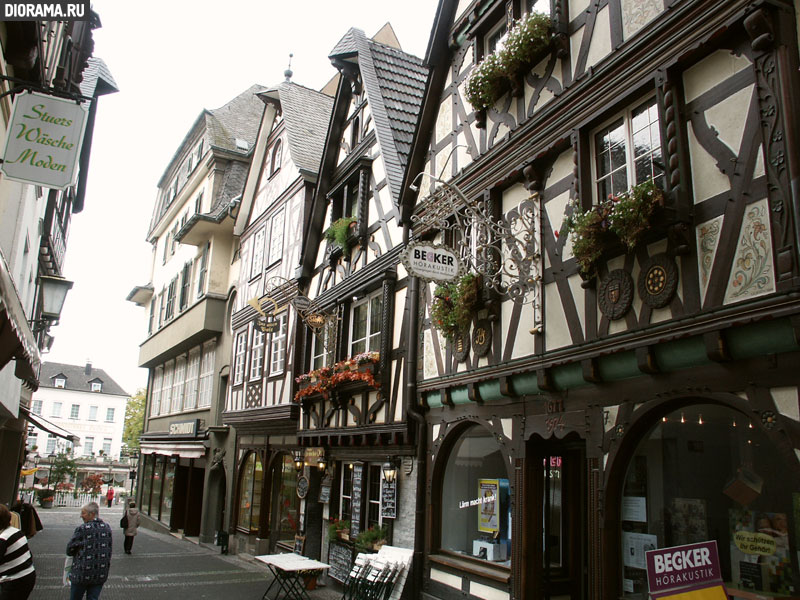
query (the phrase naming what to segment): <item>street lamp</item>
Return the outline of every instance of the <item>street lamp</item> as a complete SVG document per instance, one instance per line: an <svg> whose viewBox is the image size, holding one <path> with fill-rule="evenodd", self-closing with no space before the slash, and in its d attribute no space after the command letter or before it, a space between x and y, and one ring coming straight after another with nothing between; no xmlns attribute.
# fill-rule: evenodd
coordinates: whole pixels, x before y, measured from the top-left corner
<svg viewBox="0 0 800 600"><path fill-rule="evenodd" d="M65 300L67 292L72 288L73 282L60 277L46 276L39 276L40 302L40 318L32 321L31 324L35 333L45 330L55 321L59 319Z"/></svg>
<svg viewBox="0 0 800 600"><path fill-rule="evenodd" d="M52 489L55 491L51 486L51 481L52 469L56 456L53 452L46 457L48 465L47 489Z"/></svg>
<svg viewBox="0 0 800 600"><path fill-rule="evenodd" d="M133 497L134 491L134 485L137 477L138 469L139 458L139 454L135 449L129 457L129 461L131 468L129 475L129 478L131 482L131 494Z"/></svg>

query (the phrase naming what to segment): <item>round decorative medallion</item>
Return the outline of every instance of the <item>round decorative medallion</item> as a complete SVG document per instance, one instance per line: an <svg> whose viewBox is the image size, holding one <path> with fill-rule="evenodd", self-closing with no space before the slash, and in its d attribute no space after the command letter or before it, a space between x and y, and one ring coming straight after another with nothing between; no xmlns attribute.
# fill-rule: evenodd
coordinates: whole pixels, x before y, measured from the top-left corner
<svg viewBox="0 0 800 600"><path fill-rule="evenodd" d="M618 319L624 316L631 307L632 303L633 289L633 282L631 277L626 270L618 269L610 272L601 282L598 289L599 306L602 313L612 320Z"/></svg>
<svg viewBox="0 0 800 600"><path fill-rule="evenodd" d="M453 354L457 362L465 362L470 350L470 339L467 332L458 332L452 342Z"/></svg>
<svg viewBox="0 0 800 600"><path fill-rule="evenodd" d="M772 411L764 411L761 416L762 424L768 429L773 429L776 424L776 414Z"/></svg>
<svg viewBox="0 0 800 600"><path fill-rule="evenodd" d="M473 330L472 337L472 345L475 356L482 357L488 354L491 348L492 332L491 323L486 319L480 319L477 322Z"/></svg>
<svg viewBox="0 0 800 600"><path fill-rule="evenodd" d="M674 260L670 257L662 253L649 258L644 264L638 280L638 292L644 303L652 308L663 308L670 303L677 289L678 273Z"/></svg>
<svg viewBox="0 0 800 600"><path fill-rule="evenodd" d="M305 476L300 476L297 481L297 487L296 489L297 495L300 499L304 499L308 493L309 487L309 479Z"/></svg>

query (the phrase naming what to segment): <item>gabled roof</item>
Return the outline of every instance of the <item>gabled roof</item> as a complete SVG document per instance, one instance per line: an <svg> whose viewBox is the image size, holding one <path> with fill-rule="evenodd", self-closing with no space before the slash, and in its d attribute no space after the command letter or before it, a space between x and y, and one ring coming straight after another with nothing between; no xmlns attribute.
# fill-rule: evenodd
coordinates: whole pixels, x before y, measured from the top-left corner
<svg viewBox="0 0 800 600"><path fill-rule="evenodd" d="M87 97L93 97L118 92L119 89L107 65L102 59L95 57L90 57L87 62L87 65L82 74L83 79L80 85L81 94Z"/></svg>
<svg viewBox="0 0 800 600"><path fill-rule="evenodd" d="M129 396L104 370L91 367L90 373L86 374L87 367L83 365L78 366L60 363L46 362L41 364L40 383L40 388L55 388L54 379L59 376L66 378L65 390L85 392L91 392L91 382L100 380L103 384L101 392L94 393L125 396Z"/></svg>
<svg viewBox="0 0 800 600"><path fill-rule="evenodd" d="M294 164L304 173L316 175L319 170L326 135L333 105L334 98L292 82L283 82L277 87L287 134L290 155Z"/></svg>
<svg viewBox="0 0 800 600"><path fill-rule="evenodd" d="M374 121L379 145L383 156L392 197L397 203L420 110L428 78L429 70L420 59L403 51L367 38L362 30L352 28L343 37L329 56L333 63L356 58Z"/></svg>

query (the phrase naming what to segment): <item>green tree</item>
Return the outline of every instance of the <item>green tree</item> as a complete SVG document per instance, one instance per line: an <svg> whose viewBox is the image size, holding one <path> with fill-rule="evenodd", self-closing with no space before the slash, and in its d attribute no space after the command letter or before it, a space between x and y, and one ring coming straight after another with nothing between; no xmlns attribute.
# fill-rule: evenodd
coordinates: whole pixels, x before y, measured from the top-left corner
<svg viewBox="0 0 800 600"><path fill-rule="evenodd" d="M66 482L75 477L77 473L77 468L76 461L72 458L71 453L60 452L54 459L50 472L48 483L48 488L52 489L56 489L59 484Z"/></svg>
<svg viewBox="0 0 800 600"><path fill-rule="evenodd" d="M146 406L146 393L144 389L139 389L136 394L130 397L127 402L123 435L123 443L130 449L139 448L139 438L143 430L145 408Z"/></svg>

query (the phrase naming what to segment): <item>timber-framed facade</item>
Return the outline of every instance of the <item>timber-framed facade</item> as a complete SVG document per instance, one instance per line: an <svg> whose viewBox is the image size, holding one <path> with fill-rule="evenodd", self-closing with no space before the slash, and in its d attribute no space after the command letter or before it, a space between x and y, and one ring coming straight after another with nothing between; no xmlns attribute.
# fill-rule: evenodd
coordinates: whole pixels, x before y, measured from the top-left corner
<svg viewBox="0 0 800 600"><path fill-rule="evenodd" d="M767 594L792 594L799 586L793 511L800 488L800 409L796 365L800 363L797 156L797 19L791 2L738 2L516 1L440 3L425 64L433 65L403 192L404 225L423 222L441 188L425 180L418 194L409 183L422 171L456 186L468 200L489 205L496 219L508 217L523 200L538 203L540 254L530 256L542 275L529 303L517 303L485 286L470 325L453 344L434 325L431 310L438 292L433 284L420 284L419 307L412 301L409 335L420 338L415 386L425 419L423 444L429 453L419 474L427 507L415 549L423 555L423 598L647 598L644 551L710 539L717 540L723 576L731 593L750 586ZM552 25L547 46L487 109L475 110L463 96L467 81L497 31L532 10L548 12ZM664 194L643 237L628 251L619 242L605 241L590 270L582 270L574 251L574 218L651 179ZM735 545L735 531L772 535L777 549L761 561ZM421 225L410 236L450 244L453 240ZM751 579L748 564L765 564L760 581Z"/></svg>

